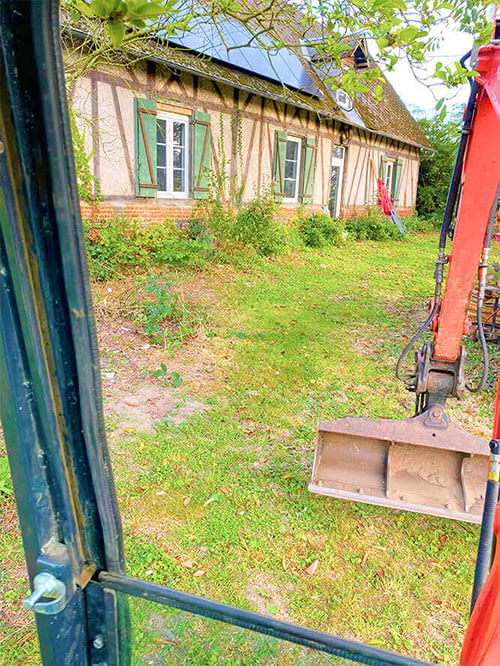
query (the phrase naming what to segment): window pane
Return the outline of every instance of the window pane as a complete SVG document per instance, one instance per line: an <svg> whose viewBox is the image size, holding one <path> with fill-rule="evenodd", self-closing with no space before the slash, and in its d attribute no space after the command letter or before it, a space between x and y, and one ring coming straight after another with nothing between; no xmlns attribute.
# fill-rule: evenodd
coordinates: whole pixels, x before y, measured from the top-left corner
<svg viewBox="0 0 500 666"><path fill-rule="evenodd" d="M173 150L173 167L176 168L183 168L184 166L184 149L179 147L174 147Z"/></svg>
<svg viewBox="0 0 500 666"><path fill-rule="evenodd" d="M336 146L333 147L333 157L335 158L342 159L344 155L344 147L336 145Z"/></svg>
<svg viewBox="0 0 500 666"><path fill-rule="evenodd" d="M166 165L166 149L165 145L161 144L157 144L157 166L160 167L165 167Z"/></svg>
<svg viewBox="0 0 500 666"><path fill-rule="evenodd" d="M173 192L183 192L185 188L184 185L184 171L179 169L174 169L173 174Z"/></svg>
<svg viewBox="0 0 500 666"><path fill-rule="evenodd" d="M297 162L286 160L285 163L285 178L292 179L296 179Z"/></svg>
<svg viewBox="0 0 500 666"><path fill-rule="evenodd" d="M158 168L157 171L157 178L158 190L161 191L166 191L166 169L164 168Z"/></svg>
<svg viewBox="0 0 500 666"><path fill-rule="evenodd" d="M337 213L337 209L338 199L340 192L339 188L340 180L340 167L337 165L333 165L331 172L330 189L329 206L329 212L332 217L336 217Z"/></svg>
<svg viewBox="0 0 500 666"><path fill-rule="evenodd" d="M166 121L162 119L158 119L157 122L157 143L166 143Z"/></svg>
<svg viewBox="0 0 500 666"><path fill-rule="evenodd" d="M284 183L284 193L286 198L294 198L295 196L296 182L295 180L285 180Z"/></svg>
<svg viewBox="0 0 500 666"><path fill-rule="evenodd" d="M298 148L298 143L295 141L287 141L286 152L286 159L289 160L297 160Z"/></svg>
<svg viewBox="0 0 500 666"><path fill-rule="evenodd" d="M173 125L173 141L174 145L185 146L185 124L180 122L175 122L174 120Z"/></svg>

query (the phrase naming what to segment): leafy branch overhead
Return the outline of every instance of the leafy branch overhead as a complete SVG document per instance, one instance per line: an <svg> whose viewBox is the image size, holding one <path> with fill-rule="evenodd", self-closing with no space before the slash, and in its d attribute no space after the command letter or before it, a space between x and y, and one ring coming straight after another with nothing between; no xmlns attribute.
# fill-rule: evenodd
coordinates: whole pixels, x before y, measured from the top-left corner
<svg viewBox="0 0 500 666"><path fill-rule="evenodd" d="M380 100L383 92L379 67L391 70L400 59L406 58L418 78L422 63L439 45L440 36L450 27L473 35L478 45L488 43L493 28L487 19L488 0L295 0L200 0L61 0L65 24L79 27L85 43L72 44L66 30L66 45L69 52L67 74L69 85L85 71L105 62L116 64L140 59L166 46L174 35L190 30L196 24L208 22L215 27L219 39L229 50L251 45L270 50L285 48L294 51L300 59L310 58L320 84L342 89L351 94L371 91ZM433 75L448 88L463 83L475 72L468 71L458 62L450 66L437 60ZM358 45L364 46L368 39L371 67L355 71L345 65L345 57ZM226 44L223 25L229 19L247 28L248 42L237 46Z"/></svg>

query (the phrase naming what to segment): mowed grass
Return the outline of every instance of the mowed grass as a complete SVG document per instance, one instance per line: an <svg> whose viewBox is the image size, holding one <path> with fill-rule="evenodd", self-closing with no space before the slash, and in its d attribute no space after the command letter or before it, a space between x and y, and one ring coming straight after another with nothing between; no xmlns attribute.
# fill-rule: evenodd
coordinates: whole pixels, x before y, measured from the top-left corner
<svg viewBox="0 0 500 666"><path fill-rule="evenodd" d="M425 315L428 298L432 293L436 234L427 234L403 243L355 243L325 252L307 251L236 267L209 267L195 278L217 295L218 306L212 310L210 333L197 342L217 348L214 390L201 398L212 408L178 426L160 423L155 435L127 435L112 446L121 450L114 463L128 558L128 574L441 664L458 664L461 640L467 620L478 531L476 526L311 495L307 489L313 459L315 421L347 415L401 417L412 415L413 399L393 376L398 353ZM320 657L291 652L266 639L261 641L146 604L134 602L135 663L236 664L321 664ZM492 389L451 410L461 422L487 437L490 428ZM178 390L180 402L197 394L188 378ZM190 274L164 272L175 283L189 282ZM477 366L477 350L472 349L472 365Z"/></svg>

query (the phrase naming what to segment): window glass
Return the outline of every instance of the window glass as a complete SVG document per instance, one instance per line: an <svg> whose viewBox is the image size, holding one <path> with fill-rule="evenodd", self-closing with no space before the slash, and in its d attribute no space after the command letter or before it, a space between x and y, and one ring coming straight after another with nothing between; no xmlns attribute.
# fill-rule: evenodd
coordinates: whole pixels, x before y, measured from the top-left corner
<svg viewBox="0 0 500 666"><path fill-rule="evenodd" d="M388 161L386 166L386 170L385 185L386 188L388 193L390 194L392 193L393 173L394 168L394 164L392 161Z"/></svg>
<svg viewBox="0 0 500 666"><path fill-rule="evenodd" d="M286 146L284 178L284 191L285 199L296 200L297 196L297 191L299 167L299 149L300 141L297 139L288 139Z"/></svg>
<svg viewBox="0 0 500 666"><path fill-rule="evenodd" d="M343 159L344 155L344 147L339 145L334 145L333 150L332 157L335 158L339 159Z"/></svg>
<svg viewBox="0 0 500 666"><path fill-rule="evenodd" d="M159 196L169 197L176 196L187 196L187 164L188 160L187 149L188 143L187 139L188 127L187 119L167 114L159 115L157 122L157 169L158 191Z"/></svg>

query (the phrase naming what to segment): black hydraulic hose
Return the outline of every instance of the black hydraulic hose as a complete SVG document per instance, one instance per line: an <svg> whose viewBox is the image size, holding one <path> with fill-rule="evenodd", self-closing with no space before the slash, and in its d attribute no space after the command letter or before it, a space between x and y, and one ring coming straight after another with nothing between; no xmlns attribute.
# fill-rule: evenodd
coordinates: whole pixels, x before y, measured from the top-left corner
<svg viewBox="0 0 500 666"><path fill-rule="evenodd" d="M410 350L423 334L431 323L437 311L440 297L444 271L444 266L447 262L444 252L449 231L453 217L460 188L465 154L476 104L476 100L479 84L474 80L471 85L469 98L463 122L460 141L458 149L453 173L448 192L446 205L440 232L438 257L436 263L435 275L436 283L434 297L434 305L426 319L400 354L396 367L396 375L398 379L407 382L413 379L414 375L410 374L402 375L402 366ZM471 56L469 51L461 60L462 65Z"/></svg>
<svg viewBox="0 0 500 666"><path fill-rule="evenodd" d="M469 50L459 61L463 68L464 67L465 69L465 64L467 60L471 57L472 53L472 50ZM470 78L468 80L470 86L472 86L473 80L474 79Z"/></svg>
<svg viewBox="0 0 500 666"><path fill-rule="evenodd" d="M463 165L468 138L476 105L476 99L479 88L479 84L474 80L471 85L470 93L464 117L458 151L448 193L446 205L441 228L439 243L439 248L444 250L448 233L450 228L454 213L461 181Z"/></svg>
<svg viewBox="0 0 500 666"><path fill-rule="evenodd" d="M470 612L472 613L480 591L483 586L489 571L492 555L494 538L493 525L496 505L499 497L500 449L500 440L493 439L490 443L490 465L487 483L479 543L475 571Z"/></svg>

